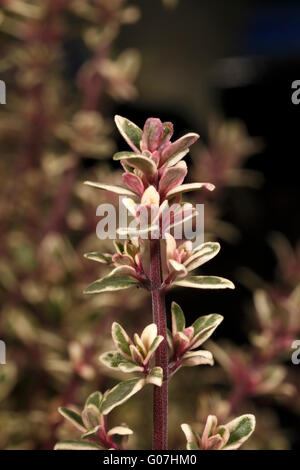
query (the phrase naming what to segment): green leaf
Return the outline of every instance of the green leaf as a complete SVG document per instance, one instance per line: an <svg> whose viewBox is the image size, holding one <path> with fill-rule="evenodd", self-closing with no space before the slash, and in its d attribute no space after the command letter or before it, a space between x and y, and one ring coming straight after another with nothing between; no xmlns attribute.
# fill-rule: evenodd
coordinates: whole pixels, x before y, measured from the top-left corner
<svg viewBox="0 0 300 470"><path fill-rule="evenodd" d="M89 395L89 396L86 401L85 406L92 405L96 406L99 410L100 408L101 401L103 396L101 392L97 391L96 391Z"/></svg>
<svg viewBox="0 0 300 470"><path fill-rule="evenodd" d="M84 184L93 187L115 193L120 195L124 195L132 197L136 197L136 194L128 189L121 186L115 185L111 185L94 182L89 181L85 181Z"/></svg>
<svg viewBox="0 0 300 470"><path fill-rule="evenodd" d="M135 124L126 118L122 117L123 116L116 115L115 118L115 122L119 131L123 137L129 145L134 151L140 151L140 144L142 137L142 130Z"/></svg>
<svg viewBox="0 0 300 470"><path fill-rule="evenodd" d="M121 354L124 355L130 360L132 359L131 355L130 346L132 343L131 339L129 337L126 332L120 324L116 322L115 321L112 325L112 338L116 347Z"/></svg>
<svg viewBox="0 0 300 470"><path fill-rule="evenodd" d="M115 351L108 351L100 356L100 360L103 364L112 369L118 369L122 371L127 373L134 372L143 372L143 368L134 363L133 361L127 360L119 353Z"/></svg>
<svg viewBox="0 0 300 470"><path fill-rule="evenodd" d="M112 291L116 291L130 288L131 287L136 286L140 284L136 279L130 276L107 276L103 278L96 281L91 284L84 290L84 294L92 294L105 292Z"/></svg>
<svg viewBox="0 0 300 470"><path fill-rule="evenodd" d="M176 187L171 190L167 193L166 198L169 199L183 193L202 189L206 189L212 192L215 188L214 184L208 183L191 183L189 184L184 184Z"/></svg>
<svg viewBox="0 0 300 470"><path fill-rule="evenodd" d="M233 289L235 288L233 283L227 279L215 276L190 276L181 280L177 280L172 284L178 286L195 288L208 289L223 289L228 288Z"/></svg>
<svg viewBox="0 0 300 470"><path fill-rule="evenodd" d="M127 164L142 171L142 172L150 175L154 175L156 173L157 169L157 168L153 160L145 156L138 154L126 152L119 152L114 155L113 159L118 161L122 160L126 160Z"/></svg>
<svg viewBox="0 0 300 470"><path fill-rule="evenodd" d="M146 379L146 382L160 387L162 386L163 378L163 371L161 367L155 367L153 368L152 368Z"/></svg>
<svg viewBox="0 0 300 470"><path fill-rule="evenodd" d="M178 331L182 331L185 327L185 318L184 313L181 308L176 302L172 302L171 308L172 318L172 332L174 336Z"/></svg>
<svg viewBox="0 0 300 470"><path fill-rule="evenodd" d="M134 378L124 382L121 382L112 389L108 391L105 395L101 404L101 411L105 416L112 410L116 407L127 401L128 399L139 391L145 386L146 380L138 378Z"/></svg>
<svg viewBox="0 0 300 470"><path fill-rule="evenodd" d="M253 432L255 428L256 421L254 415L250 414L245 414L229 422L226 426L229 429L230 435L229 439L223 449L226 450L234 450L240 447L250 436Z"/></svg>
<svg viewBox="0 0 300 470"><path fill-rule="evenodd" d="M199 248L194 251L196 251L193 255L188 258L184 264L186 267L188 271L190 271L197 268L216 256L220 250L220 244L216 242L209 242L202 244Z"/></svg>
<svg viewBox="0 0 300 470"><path fill-rule="evenodd" d="M82 432L84 432L86 429L84 425L83 421L80 414L79 414L74 411L64 407L60 407L58 410L61 415L69 421L78 429Z"/></svg>
<svg viewBox="0 0 300 470"><path fill-rule="evenodd" d="M111 264L112 262L112 256L110 255L102 254L98 252L90 252L90 253L83 254L85 258L99 262L105 264Z"/></svg>
<svg viewBox="0 0 300 470"><path fill-rule="evenodd" d="M193 324L194 329L194 333L193 337L190 342L191 346L190 350L198 347L206 341L213 333L217 327L223 320L223 316L216 314L211 314L205 316L199 317Z"/></svg>
<svg viewBox="0 0 300 470"><path fill-rule="evenodd" d="M67 441L62 441L57 443L54 448L54 450L101 450L102 448L98 445L97 444L81 440L65 440Z"/></svg>

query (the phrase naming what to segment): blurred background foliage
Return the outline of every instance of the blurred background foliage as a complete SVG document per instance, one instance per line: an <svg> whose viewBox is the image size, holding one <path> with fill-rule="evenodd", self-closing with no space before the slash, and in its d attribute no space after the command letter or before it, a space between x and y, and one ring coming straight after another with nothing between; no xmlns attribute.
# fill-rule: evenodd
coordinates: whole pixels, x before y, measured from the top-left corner
<svg viewBox="0 0 300 470"><path fill-rule="evenodd" d="M216 358L216 366L181 370L170 384L170 448L184 448L180 424L188 421L200 429L210 412L224 421L230 416L252 411L257 416L257 430L246 446L259 449L280 449L299 448L299 367L291 363L292 341L300 337L300 260L298 240L299 232L297 146L299 110L291 102L291 82L298 78L300 46L299 9L297 2L240 1L152 0L0 0L0 78L7 84L7 104L0 107L1 171L0 229L0 338L7 344L7 365L0 365L0 449L51 449L57 440L72 437L72 430L57 414L57 406L71 404L80 408L88 394L94 390L103 390L124 376L114 373L108 375L98 361L99 353L111 348L110 325L117 317L128 331L140 330L151 318L150 298L142 291L86 297L82 295L83 288L106 270L82 258L85 251L109 251L111 242L96 239L96 207L107 200L107 195L81 185L84 180L120 183L120 168L111 161L112 153L123 145L114 128L112 118L115 113L124 115L141 126L150 115L174 122L178 136L189 130L200 132L202 138L188 157L192 181L209 181L217 185L215 193L195 198L194 202L205 202L206 238L221 240L223 253L212 261L206 271L233 279L237 287L234 292L200 292L172 291L166 301L176 300L191 322L201 314L219 312L226 318L208 346ZM151 429L151 392L146 389L112 413L115 423L125 421L136 432L129 442L129 448L149 448ZM117 202L110 194L109 202Z"/></svg>

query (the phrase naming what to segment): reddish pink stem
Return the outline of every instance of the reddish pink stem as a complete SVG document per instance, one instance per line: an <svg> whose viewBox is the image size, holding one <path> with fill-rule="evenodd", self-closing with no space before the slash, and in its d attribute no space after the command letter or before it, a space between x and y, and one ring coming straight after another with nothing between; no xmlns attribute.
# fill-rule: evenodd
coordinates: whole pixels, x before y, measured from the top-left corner
<svg viewBox="0 0 300 470"><path fill-rule="evenodd" d="M163 336L165 339L158 348L155 354L155 364L163 369L163 382L162 387L154 386L153 405L153 450L167 450L167 428L168 406L168 358L167 335L166 313L164 292L161 287L162 283L161 257L160 250L160 240L150 240L150 272L151 286L152 304L153 320L156 324L158 329L158 334Z"/></svg>

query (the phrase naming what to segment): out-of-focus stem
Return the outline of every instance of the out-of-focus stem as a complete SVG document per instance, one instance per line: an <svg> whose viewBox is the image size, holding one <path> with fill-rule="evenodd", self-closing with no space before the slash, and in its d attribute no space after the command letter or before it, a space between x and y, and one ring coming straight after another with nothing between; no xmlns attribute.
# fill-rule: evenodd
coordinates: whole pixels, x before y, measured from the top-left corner
<svg viewBox="0 0 300 470"><path fill-rule="evenodd" d="M156 324L158 329L158 334L163 336L165 339L158 348L155 354L155 365L161 367L163 371L163 382L162 387L154 386L153 405L153 450L167 450L167 427L168 405L168 358L167 335L165 296L161 287L162 283L161 257L160 250L160 239L157 240L150 240L150 272L151 286L152 304L153 320Z"/></svg>

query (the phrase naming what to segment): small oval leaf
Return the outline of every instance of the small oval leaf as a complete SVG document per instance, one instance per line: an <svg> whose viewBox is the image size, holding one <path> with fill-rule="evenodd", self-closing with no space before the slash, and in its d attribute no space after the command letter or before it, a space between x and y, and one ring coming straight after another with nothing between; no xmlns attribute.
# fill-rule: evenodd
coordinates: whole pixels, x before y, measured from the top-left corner
<svg viewBox="0 0 300 470"><path fill-rule="evenodd" d="M140 144L142 137L142 130L135 124L128 119L118 115L115 115L115 122L119 131L125 140L131 148L135 151L140 151Z"/></svg>
<svg viewBox="0 0 300 470"><path fill-rule="evenodd" d="M146 383L146 379L135 378L124 382L121 382L118 384L105 395L101 405L101 411L105 416L112 410L126 401L132 396L142 389Z"/></svg>
<svg viewBox="0 0 300 470"><path fill-rule="evenodd" d="M94 182L89 181L85 181L84 184L93 187L115 193L120 195L124 195L132 197L135 197L136 195L134 192L128 189L121 186L116 185L112 185Z"/></svg>
<svg viewBox="0 0 300 470"><path fill-rule="evenodd" d="M94 282L90 285L84 290L84 294L93 294L111 291L115 291L127 289L131 287L136 286L140 284L136 279L130 276L108 276Z"/></svg>
<svg viewBox="0 0 300 470"><path fill-rule="evenodd" d="M191 276L184 279L175 281L173 284L178 286L195 288L208 289L226 289L224 288L234 289L235 287L231 281L227 279L215 276Z"/></svg>

